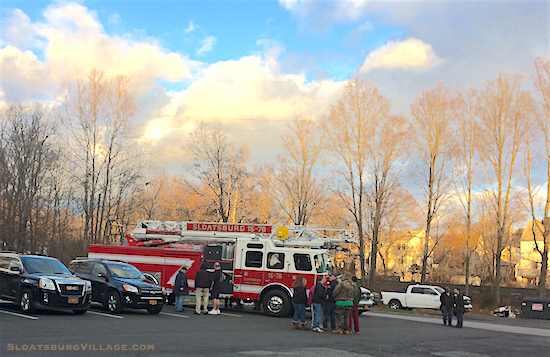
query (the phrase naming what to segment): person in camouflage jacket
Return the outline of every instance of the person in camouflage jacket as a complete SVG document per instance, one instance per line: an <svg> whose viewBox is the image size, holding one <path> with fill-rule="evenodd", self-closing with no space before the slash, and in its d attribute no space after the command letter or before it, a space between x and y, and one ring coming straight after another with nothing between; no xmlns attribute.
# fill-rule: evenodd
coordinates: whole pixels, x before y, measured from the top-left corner
<svg viewBox="0 0 550 357"><path fill-rule="evenodd" d="M356 291L356 284L352 280L352 275L349 273L345 273L342 277L340 283L336 287L334 291L334 296L336 303L337 329L332 331L333 333L340 334L347 334L351 333L349 324L351 308L352 308L354 298Z"/></svg>

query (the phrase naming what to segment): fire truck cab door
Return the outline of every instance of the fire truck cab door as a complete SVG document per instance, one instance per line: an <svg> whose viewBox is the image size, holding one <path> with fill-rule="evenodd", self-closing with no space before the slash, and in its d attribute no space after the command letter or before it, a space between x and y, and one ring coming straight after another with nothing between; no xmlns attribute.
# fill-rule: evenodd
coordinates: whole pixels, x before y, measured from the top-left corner
<svg viewBox="0 0 550 357"><path fill-rule="evenodd" d="M260 293L264 284L264 271L266 263L265 247L264 243L248 243L243 247L241 248L240 271L236 272L234 281L240 285L240 292L253 298Z"/></svg>

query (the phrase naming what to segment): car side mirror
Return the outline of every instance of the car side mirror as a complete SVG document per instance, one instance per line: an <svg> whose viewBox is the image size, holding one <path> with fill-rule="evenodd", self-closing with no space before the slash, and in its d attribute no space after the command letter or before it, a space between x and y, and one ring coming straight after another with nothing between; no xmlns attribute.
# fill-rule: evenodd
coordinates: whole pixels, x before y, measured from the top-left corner
<svg viewBox="0 0 550 357"><path fill-rule="evenodd" d="M108 282L108 279L105 273L99 273L96 275L100 278L104 278L106 282L107 280Z"/></svg>
<svg viewBox="0 0 550 357"><path fill-rule="evenodd" d="M21 273L19 272L21 272L21 268L18 266L12 266L11 268L10 266L10 271L15 272Z"/></svg>

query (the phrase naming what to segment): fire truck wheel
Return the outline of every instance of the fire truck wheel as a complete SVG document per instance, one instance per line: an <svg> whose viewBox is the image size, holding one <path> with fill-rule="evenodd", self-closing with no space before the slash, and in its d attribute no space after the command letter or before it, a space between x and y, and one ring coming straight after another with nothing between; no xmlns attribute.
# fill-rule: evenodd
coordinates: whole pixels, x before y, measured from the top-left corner
<svg viewBox="0 0 550 357"><path fill-rule="evenodd" d="M282 290L278 289L274 289L266 293L263 300L263 308L266 315L278 317L286 317L290 313L291 307L291 302L290 298L287 293Z"/></svg>
<svg viewBox="0 0 550 357"><path fill-rule="evenodd" d="M109 312L118 314L122 312L123 308L119 293L118 292L113 290L108 293L106 301L106 305L107 309Z"/></svg>

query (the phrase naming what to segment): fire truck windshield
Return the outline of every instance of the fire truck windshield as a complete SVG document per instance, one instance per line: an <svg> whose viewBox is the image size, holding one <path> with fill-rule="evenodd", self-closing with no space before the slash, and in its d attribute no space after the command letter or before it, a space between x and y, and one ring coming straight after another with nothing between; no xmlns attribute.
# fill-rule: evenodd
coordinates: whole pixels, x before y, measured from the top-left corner
<svg viewBox="0 0 550 357"><path fill-rule="evenodd" d="M325 273L326 271L326 258L324 254L317 254L316 256L315 254L314 260L317 273Z"/></svg>
<svg viewBox="0 0 550 357"><path fill-rule="evenodd" d="M112 263L106 263L111 273L115 278L130 279L135 279L144 280L146 279L142 273L138 269L133 266L128 264Z"/></svg>

